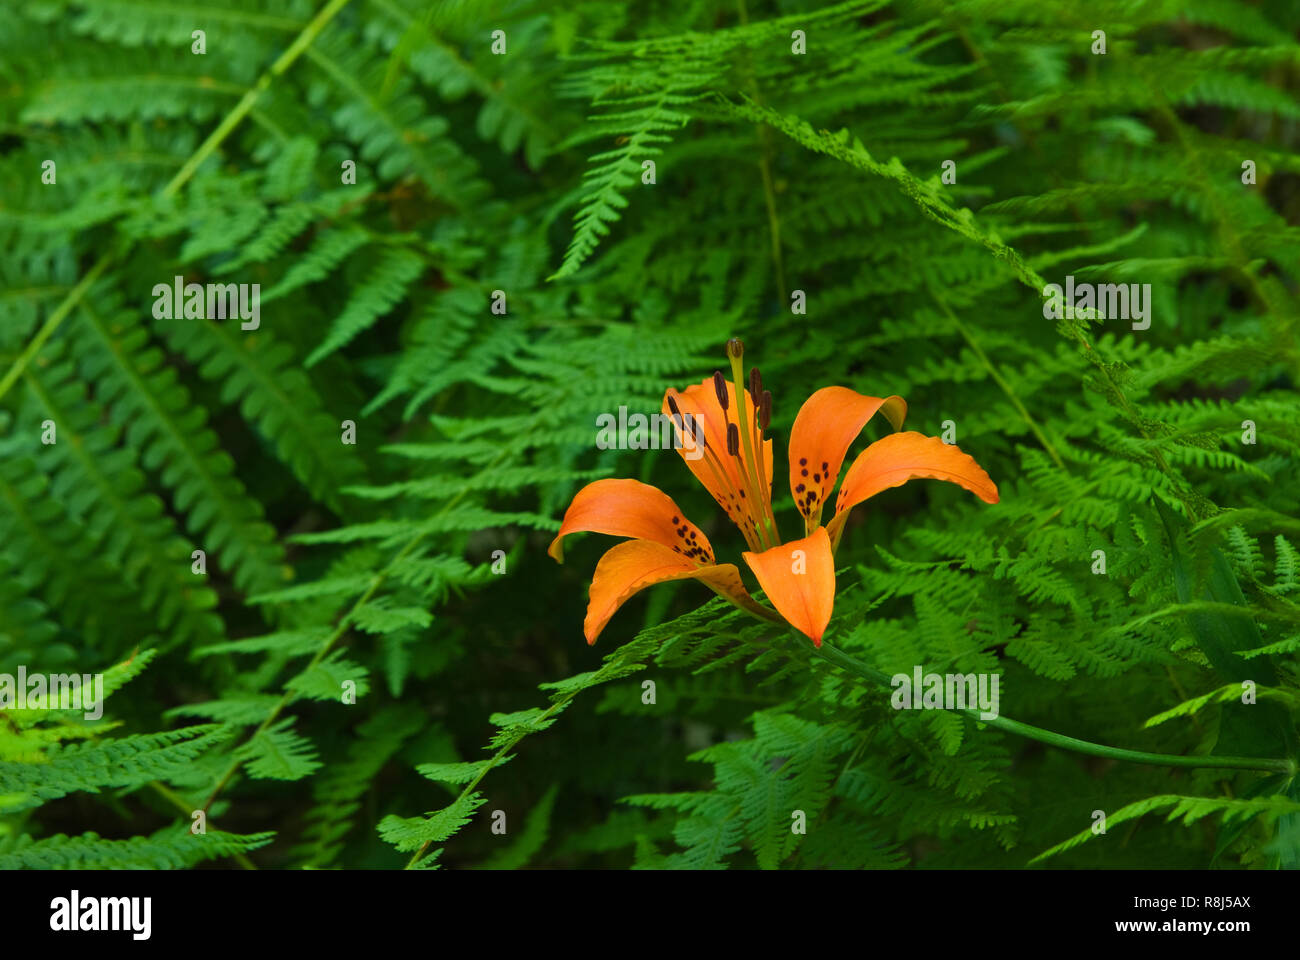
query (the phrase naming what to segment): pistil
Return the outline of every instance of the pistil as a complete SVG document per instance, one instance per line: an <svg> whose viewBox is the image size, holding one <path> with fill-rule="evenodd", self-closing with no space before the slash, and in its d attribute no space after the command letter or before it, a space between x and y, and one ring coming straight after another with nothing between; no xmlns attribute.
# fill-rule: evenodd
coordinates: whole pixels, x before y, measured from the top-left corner
<svg viewBox="0 0 1300 960"><path fill-rule="evenodd" d="M767 498L763 495L754 453L752 438L753 428L750 422L745 403L746 394L742 369L743 343L739 338L733 338L726 343L726 348L732 370L734 387L737 400L737 416L741 444L744 451L743 461L737 456L746 485L750 487L750 494L758 519L758 534L764 547L776 546L778 542L774 530L769 532L768 525L771 518L771 510ZM715 382L719 375L715 373Z"/></svg>

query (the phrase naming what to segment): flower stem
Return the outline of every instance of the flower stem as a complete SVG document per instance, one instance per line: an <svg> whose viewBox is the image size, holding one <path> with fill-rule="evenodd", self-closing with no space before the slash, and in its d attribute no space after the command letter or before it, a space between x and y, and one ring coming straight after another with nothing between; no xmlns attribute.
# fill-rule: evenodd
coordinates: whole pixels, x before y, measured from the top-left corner
<svg viewBox="0 0 1300 960"><path fill-rule="evenodd" d="M1218 768L1256 770L1293 776L1297 775L1297 766L1294 760L1245 757L1186 756L1145 752L1107 746L1063 735L1002 716L990 719L981 718L978 708L952 710L995 728L1063 749L1079 753L1129 762L1176 768ZM814 654L850 673L884 686L891 686L890 676L824 642L821 646L813 649Z"/></svg>

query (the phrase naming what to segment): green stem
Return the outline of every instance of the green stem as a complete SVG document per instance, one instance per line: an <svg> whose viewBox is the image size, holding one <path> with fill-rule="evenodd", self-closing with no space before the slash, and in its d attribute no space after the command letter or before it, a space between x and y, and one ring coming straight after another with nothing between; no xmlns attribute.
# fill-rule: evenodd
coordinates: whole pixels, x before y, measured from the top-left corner
<svg viewBox="0 0 1300 960"><path fill-rule="evenodd" d="M307 25L292 44L244 95L232 110L196 150L160 192L163 197L173 196L186 184L199 167L236 128L249 113L255 103L277 77L283 75L326 26L350 0L332 0ZM114 259L111 251L102 255L57 307L0 382L0 399L4 396L23 373L30 362L72 311L87 291Z"/></svg>
<svg viewBox="0 0 1300 960"><path fill-rule="evenodd" d="M1006 380L1002 376L964 324L957 317L948 305L937 292L931 289L931 294L949 320L955 327L984 366L990 376L1007 397L1058 468L1068 472L1062 458Z"/></svg>
<svg viewBox="0 0 1300 960"><path fill-rule="evenodd" d="M1128 762L1179 768L1218 768L1255 770L1294 776L1298 771L1293 760L1244 757L1205 757L1161 754L1111 747L1063 735L1001 716L990 719L981 718L978 708L952 710L995 728L1063 749L1088 755ZM889 675L862 662L827 643L813 649L814 654L850 673L884 686L892 686Z"/></svg>
<svg viewBox="0 0 1300 960"><path fill-rule="evenodd" d="M471 782L465 786L453 805L462 801L472 793L486 774L497 767L504 756L515 745L507 745L501 747L489 760L485 766ZM554 715L575 697L577 693L572 693L551 705L534 723L540 724ZM427 839L413 854L407 863L404 869L413 869L424 855L433 841Z"/></svg>
<svg viewBox="0 0 1300 960"><path fill-rule="evenodd" d="M14 362L0 382L0 397L3 397L24 372L31 361L70 313L86 292L106 269L112 260L112 253L105 253L67 295L50 315L45 323Z"/></svg>
<svg viewBox="0 0 1300 960"><path fill-rule="evenodd" d="M269 88L273 80L284 74L350 0L331 0L307 25L295 40L261 77L187 161L162 191L163 198L175 194L191 177L198 168L243 120L263 93Z"/></svg>
<svg viewBox="0 0 1300 960"><path fill-rule="evenodd" d="M760 144L759 163L763 184L766 209L768 219L771 250L777 287L783 303L788 306L788 297L783 261L780 222L776 204L775 187L771 164L772 150L771 129L765 124L757 122L756 127ZM763 101L756 77L747 55L745 72L752 99L762 107ZM738 0L739 21L743 27L749 24L746 0Z"/></svg>
<svg viewBox="0 0 1300 960"><path fill-rule="evenodd" d="M181 796L161 782L155 781L150 784L158 794L178 808L186 816L191 818L193 812L190 807ZM240 850L231 855L245 870L257 870L256 865Z"/></svg>

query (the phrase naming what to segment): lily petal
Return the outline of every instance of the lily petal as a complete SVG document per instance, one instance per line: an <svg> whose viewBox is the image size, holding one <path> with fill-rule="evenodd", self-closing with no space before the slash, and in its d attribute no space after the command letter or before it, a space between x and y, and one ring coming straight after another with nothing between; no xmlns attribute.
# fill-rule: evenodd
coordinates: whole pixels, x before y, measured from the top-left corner
<svg viewBox="0 0 1300 960"><path fill-rule="evenodd" d="M805 634L818 646L832 613L835 590L834 562L829 537L825 528L819 526L810 536L774 547L760 553L744 552L743 557L755 574L770 601L791 625Z"/></svg>
<svg viewBox="0 0 1300 960"><path fill-rule="evenodd" d="M797 506L805 519L806 530L811 531L819 524L823 506L834 489L846 453L869 419L878 411L883 413L897 431L901 429L906 412L906 402L899 396L883 398L865 396L840 385L818 389L805 402L798 413L791 431L789 447L789 467L790 487Z"/></svg>
<svg viewBox="0 0 1300 960"><path fill-rule="evenodd" d="M700 448L700 440L687 432L678 446L678 451L694 475L724 509L731 520L743 529L757 527L762 508L748 502L743 492L747 485L742 480L740 459L727 453L727 423L736 423L736 392L733 384L727 381L728 409L724 412L719 402L713 380L709 378L682 391L669 391L664 395L663 414L671 416L668 398L673 397L684 418L694 418L697 430L703 433L703 444L709 452ZM770 499L772 472L772 443L771 439L762 441L763 494ZM747 422L753 423L757 413L754 401L746 388L744 392ZM721 465L721 484L718 469L713 464Z"/></svg>
<svg viewBox="0 0 1300 960"><path fill-rule="evenodd" d="M837 543L852 506L888 488L899 486L913 478L932 478L956 483L992 505L1000 500L997 488L987 473L970 455L936 437L909 431L890 435L872 444L862 451L847 472L837 500L836 514L826 526L831 538Z"/></svg>
<svg viewBox="0 0 1300 960"><path fill-rule="evenodd" d="M733 564L697 564L657 542L645 540L632 540L618 544L605 553L597 565L590 588L588 609L584 623L584 631L588 644L593 644L612 616L625 602L642 589L657 583L683 579L697 579L736 605L772 619L774 615L751 598L743 585L738 568Z"/></svg>
<svg viewBox="0 0 1300 960"><path fill-rule="evenodd" d="M586 531L653 541L663 545L686 562L713 563L713 552L705 534L687 519L672 499L656 487L629 479L601 479L589 484L577 493L567 510L560 530L548 548L548 553L559 562L563 562L562 538L572 533Z"/></svg>

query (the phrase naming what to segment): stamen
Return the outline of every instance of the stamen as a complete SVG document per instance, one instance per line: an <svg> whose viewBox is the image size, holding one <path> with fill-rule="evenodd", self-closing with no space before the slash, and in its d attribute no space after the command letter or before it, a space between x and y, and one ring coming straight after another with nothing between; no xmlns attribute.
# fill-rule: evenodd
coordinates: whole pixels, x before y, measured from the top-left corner
<svg viewBox="0 0 1300 960"><path fill-rule="evenodd" d="M728 464L721 459L721 452L707 442L702 430L697 431L697 446L702 452L715 481L715 498L741 530L751 550L760 551L780 543L771 507L770 491L766 489L765 467L761 460L755 464L754 448L763 454L762 431L770 420L770 393L768 399L768 412L761 428L756 389L761 388L761 375L756 370L750 380L754 409L753 416L748 411L738 362L743 353L743 344L737 337L727 342L726 349L733 366L733 383L729 386L721 371L715 371L712 379L726 430L727 455L736 458L734 463ZM740 406L735 423L729 415L732 388ZM669 409L675 414L681 413L675 397L671 392L667 397Z"/></svg>
<svg viewBox="0 0 1300 960"><path fill-rule="evenodd" d="M713 377L713 381L717 397L720 405L725 414L729 406L729 398L725 380L720 370L715 370Z"/></svg>
<svg viewBox="0 0 1300 960"><path fill-rule="evenodd" d="M757 491L761 499L761 506L766 523L770 525L773 542L780 543L780 536L771 502L771 491L766 473L764 450L764 433L770 421L771 394L767 391L762 391L762 402L757 406L755 421L753 427L756 466L759 485ZM755 388L761 389L761 376L755 367L750 374L751 391ZM751 393L756 399L760 394Z"/></svg>
<svg viewBox="0 0 1300 960"><path fill-rule="evenodd" d="M750 549L756 551L761 549L760 543L755 540L746 524L748 518L740 508L741 504L737 501L735 510L725 497L730 496L733 501L738 500L732 492L735 488L717 454L708 443L702 420L693 416L689 422L681 414L674 395L671 391L667 396L669 407L677 417L673 422L680 435L684 436L687 423L694 428L692 432L698 449L703 450L703 458L713 475L717 492L715 498L731 520L740 528Z"/></svg>
<svg viewBox="0 0 1300 960"><path fill-rule="evenodd" d="M776 532L768 533L768 526L775 526L770 507L759 483L759 474L751 437L756 425L750 421L745 399L744 380L742 373L743 342L737 338L727 341L727 350L731 363L734 387L738 402L737 417L745 458L738 464L744 483L751 493L750 501L758 512L758 533L765 546L776 546ZM762 447L758 452L761 459Z"/></svg>
<svg viewBox="0 0 1300 960"><path fill-rule="evenodd" d="M750 549L756 551L760 549L760 545L754 538L746 523L753 524L742 509L743 505L734 492L734 484L726 477L726 473L712 448L706 444L704 448L706 455L705 459L713 473L718 489L735 501L735 514L732 504L719 497L718 501L728 516L740 529Z"/></svg>

